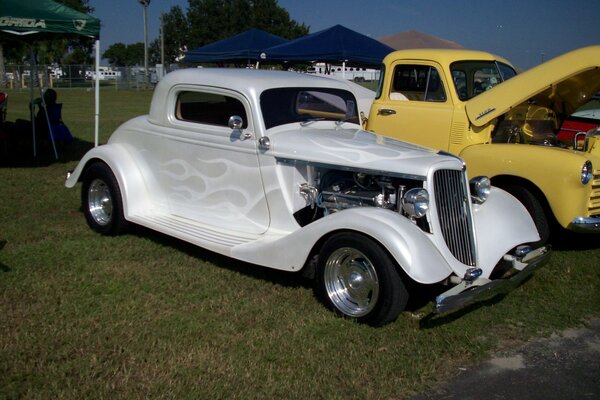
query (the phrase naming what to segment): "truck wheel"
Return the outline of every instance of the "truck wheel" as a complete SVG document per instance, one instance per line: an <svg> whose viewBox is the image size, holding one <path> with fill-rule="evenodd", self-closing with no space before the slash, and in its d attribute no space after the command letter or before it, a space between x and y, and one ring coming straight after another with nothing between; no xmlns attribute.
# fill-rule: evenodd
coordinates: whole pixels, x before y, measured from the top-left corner
<svg viewBox="0 0 600 400"><path fill-rule="evenodd" d="M328 307L341 316L374 326L380 326L395 320L406 305L408 300L408 293L402 281L396 264L382 247L372 239L356 233L339 233L328 239L323 246L318 257L317 268L317 290L319 295Z"/></svg>
<svg viewBox="0 0 600 400"><path fill-rule="evenodd" d="M538 199L527 189L521 186L508 186L503 189L510 193L522 203L531 216L538 231L541 240L534 243L537 245L541 245L547 242L550 236L550 225L545 211Z"/></svg>
<svg viewBox="0 0 600 400"><path fill-rule="evenodd" d="M88 167L83 177L82 194L82 205L88 225L97 232L107 235L116 235L124 232L128 222L124 219L121 194L117 180L108 165L102 162L97 162Z"/></svg>

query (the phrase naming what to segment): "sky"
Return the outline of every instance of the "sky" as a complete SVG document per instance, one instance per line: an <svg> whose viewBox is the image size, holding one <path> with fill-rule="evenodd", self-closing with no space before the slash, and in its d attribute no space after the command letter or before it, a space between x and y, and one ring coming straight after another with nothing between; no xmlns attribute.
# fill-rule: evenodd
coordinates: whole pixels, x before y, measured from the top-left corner
<svg viewBox="0 0 600 400"><path fill-rule="evenodd" d="M456 42L466 48L487 51L504 57L520 69L527 69L571 50L589 45L600 44L600 0L361 0L278 0L279 5L287 10L291 19L309 26L311 33L339 24L375 39L400 32L414 30ZM91 14L101 19L101 52L105 51L111 44L118 43L130 44L143 41L143 9L138 0L90 0L89 4L96 10ZM160 13L168 11L177 4L186 12L189 0L151 0L148 10L148 41L158 38Z"/></svg>

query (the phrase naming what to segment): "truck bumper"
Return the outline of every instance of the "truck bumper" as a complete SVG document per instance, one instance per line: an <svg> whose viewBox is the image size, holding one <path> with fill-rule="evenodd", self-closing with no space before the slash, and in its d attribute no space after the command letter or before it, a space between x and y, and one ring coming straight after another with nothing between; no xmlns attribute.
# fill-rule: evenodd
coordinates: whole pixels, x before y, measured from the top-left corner
<svg viewBox="0 0 600 400"><path fill-rule="evenodd" d="M490 298L495 295L509 292L526 280L537 268L547 263L551 253L549 247L544 246L534 250L521 257L517 257L510 255L505 255L505 260L512 262L511 270L507 273L503 275L508 277L492 280L485 278L479 277L472 280L464 279L458 284L447 291L437 296L435 314L445 313L457 310L475 302Z"/></svg>
<svg viewBox="0 0 600 400"><path fill-rule="evenodd" d="M569 228L573 231L583 233L600 233L600 217L577 217L570 223Z"/></svg>

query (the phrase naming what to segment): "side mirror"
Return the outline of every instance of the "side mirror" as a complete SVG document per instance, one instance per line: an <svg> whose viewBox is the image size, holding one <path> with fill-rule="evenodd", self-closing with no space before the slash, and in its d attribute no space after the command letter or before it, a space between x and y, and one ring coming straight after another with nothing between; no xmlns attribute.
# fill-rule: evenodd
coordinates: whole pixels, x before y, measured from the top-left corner
<svg viewBox="0 0 600 400"><path fill-rule="evenodd" d="M243 120L240 116L234 115L229 118L228 123L229 128L231 128L235 133L237 139L242 140L250 139L253 137L252 133L248 132L242 132Z"/></svg>
<svg viewBox="0 0 600 400"><path fill-rule="evenodd" d="M234 115L229 118L228 123L229 128L237 130L239 130L242 128L243 124L243 120L240 116L236 115Z"/></svg>

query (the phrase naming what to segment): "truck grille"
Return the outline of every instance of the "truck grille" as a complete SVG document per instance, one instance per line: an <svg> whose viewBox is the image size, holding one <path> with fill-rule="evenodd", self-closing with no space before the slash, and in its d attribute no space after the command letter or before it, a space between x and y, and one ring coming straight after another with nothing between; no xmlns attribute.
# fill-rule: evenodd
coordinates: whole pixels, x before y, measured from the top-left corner
<svg viewBox="0 0 600 400"><path fill-rule="evenodd" d="M465 183L463 172L456 170L439 170L434 173L434 189L438 215L443 237L447 246L456 259L465 264L471 266L475 266L476 262L476 257L472 222L469 207L470 195Z"/></svg>
<svg viewBox="0 0 600 400"><path fill-rule="evenodd" d="M600 215L600 169L595 169L593 172L593 179L591 183L591 188L590 199L588 205L588 213L590 217L595 217Z"/></svg>

